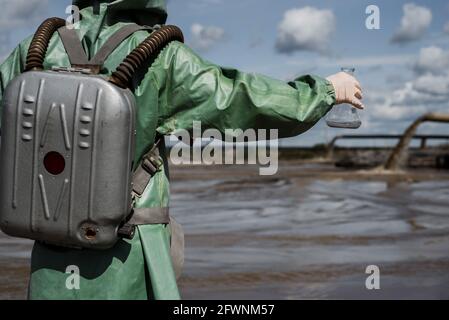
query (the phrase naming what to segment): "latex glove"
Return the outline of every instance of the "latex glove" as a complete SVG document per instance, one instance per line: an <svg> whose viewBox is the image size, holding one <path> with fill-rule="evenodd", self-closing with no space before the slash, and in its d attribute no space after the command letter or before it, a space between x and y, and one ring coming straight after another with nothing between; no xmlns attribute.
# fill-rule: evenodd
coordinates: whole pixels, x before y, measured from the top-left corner
<svg viewBox="0 0 449 320"><path fill-rule="evenodd" d="M348 103L356 108L360 109L364 109L364 105L361 101L363 98L361 84L357 81L355 77L345 72L340 72L325 78L331 82L334 88L336 96L336 104Z"/></svg>

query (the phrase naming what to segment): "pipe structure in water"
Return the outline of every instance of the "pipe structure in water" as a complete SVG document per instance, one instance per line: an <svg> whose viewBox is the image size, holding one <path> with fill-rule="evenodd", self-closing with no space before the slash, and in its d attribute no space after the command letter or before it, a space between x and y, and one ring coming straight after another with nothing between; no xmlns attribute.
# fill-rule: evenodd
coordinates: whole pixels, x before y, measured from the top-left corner
<svg viewBox="0 0 449 320"><path fill-rule="evenodd" d="M352 135L339 135L334 137L328 144L326 150L327 150L326 159L332 159L334 154L334 149L335 151L337 141L342 140L373 140L377 139L388 140L400 140L404 135L388 134L354 134ZM449 140L449 135L413 135L412 139L421 141L421 149L424 149L428 140Z"/></svg>
<svg viewBox="0 0 449 320"><path fill-rule="evenodd" d="M406 154L409 145L417 129L422 123L427 122L432 122L449 123L449 114L435 113L429 113L424 115L419 118L407 128L402 137L394 149L391 153L386 163L385 164L384 169L389 170L398 170Z"/></svg>

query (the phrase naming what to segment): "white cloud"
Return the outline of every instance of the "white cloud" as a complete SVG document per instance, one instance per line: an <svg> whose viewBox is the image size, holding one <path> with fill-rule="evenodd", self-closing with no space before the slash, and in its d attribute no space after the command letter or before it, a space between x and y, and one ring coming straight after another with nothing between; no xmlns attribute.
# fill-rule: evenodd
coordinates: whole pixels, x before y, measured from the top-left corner
<svg viewBox="0 0 449 320"><path fill-rule="evenodd" d="M427 112L438 112L449 113L449 50L446 51L438 47L421 48L421 50L412 69L416 72L415 78L406 82L398 89L385 92L366 92L366 104L374 121L410 121Z"/></svg>
<svg viewBox="0 0 449 320"><path fill-rule="evenodd" d="M384 121L403 120L412 120L427 112L448 112L449 108L449 71L444 75L439 75L427 74L419 76L415 79L407 82L400 88L389 93L385 93L367 92L365 102L373 118Z"/></svg>
<svg viewBox="0 0 449 320"><path fill-rule="evenodd" d="M300 9L297 8L286 11L283 18L278 28L278 34L276 46L277 50L282 53L290 53L303 50L325 53L328 49L331 37L335 30L336 24L336 20L335 16L331 10L322 10L307 6Z"/></svg>
<svg viewBox="0 0 449 320"><path fill-rule="evenodd" d="M449 73L447 70L444 74L440 75L427 74L417 78L414 82L414 88L418 93L429 95L433 101L440 102L449 101Z"/></svg>
<svg viewBox="0 0 449 320"><path fill-rule="evenodd" d="M390 105L387 100L386 103L374 105L370 106L369 111L374 124L379 121L407 121L409 122L427 112L427 109L422 106L407 106L409 107Z"/></svg>
<svg viewBox="0 0 449 320"><path fill-rule="evenodd" d="M191 26L192 42L192 46L197 49L202 51L206 51L212 48L211 47L224 38L226 32L222 28L214 26L204 26L200 24L196 23Z"/></svg>
<svg viewBox="0 0 449 320"><path fill-rule="evenodd" d="M431 23L432 19L432 14L431 10L425 7L419 6L412 3L408 3L403 6L404 15L401 20L401 24L399 28L396 32L392 39L392 42L397 43L405 43L418 40L424 35Z"/></svg>
<svg viewBox="0 0 449 320"><path fill-rule="evenodd" d="M420 74L429 73L438 74L445 73L449 68L449 51L445 51L441 48L434 46L430 46L432 47L422 48L419 55L418 60L415 65L414 68L415 71Z"/></svg>
<svg viewBox="0 0 449 320"><path fill-rule="evenodd" d="M395 106L418 106L429 107L444 104L448 105L449 91L448 80L445 80L444 77L432 75L428 74L406 83L404 87L393 92L391 103Z"/></svg>

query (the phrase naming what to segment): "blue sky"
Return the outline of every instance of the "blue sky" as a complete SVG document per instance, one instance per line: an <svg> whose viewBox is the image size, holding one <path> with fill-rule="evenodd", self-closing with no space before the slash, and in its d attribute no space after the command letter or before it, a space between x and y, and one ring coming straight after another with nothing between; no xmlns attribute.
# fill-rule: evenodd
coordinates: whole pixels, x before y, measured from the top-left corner
<svg viewBox="0 0 449 320"><path fill-rule="evenodd" d="M221 65L236 67L244 71L264 74L284 80L291 80L300 74L310 73L326 76L335 72L342 66L353 65L364 88L367 110L360 113L363 120L361 129L354 131L331 129L322 122L305 134L282 143L305 145L325 142L335 134L348 133L399 133L417 116L428 111L449 112L449 2L445 0L420 1L362 0L276 0L169 0L169 23L179 25L184 30L188 44L207 59ZM22 39L32 33L40 22L47 16L65 16L65 8L71 1L51 0L1 0L9 7L0 14L0 60ZM380 10L380 30L368 30L365 26L366 15L365 10L368 5L377 5ZM427 124L420 129L422 133L449 133L449 126L438 124ZM8 30L8 24L15 24L15 31ZM26 5L29 11L19 8Z"/></svg>

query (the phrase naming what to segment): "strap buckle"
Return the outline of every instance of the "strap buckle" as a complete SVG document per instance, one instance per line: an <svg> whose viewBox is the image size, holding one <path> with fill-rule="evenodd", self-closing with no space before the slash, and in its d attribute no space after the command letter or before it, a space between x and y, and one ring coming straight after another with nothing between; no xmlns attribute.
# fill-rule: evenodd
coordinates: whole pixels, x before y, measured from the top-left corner
<svg viewBox="0 0 449 320"><path fill-rule="evenodd" d="M163 162L159 155L152 154L148 155L148 153L144 158L141 164L142 168L146 171L153 176L158 172L159 172Z"/></svg>
<svg viewBox="0 0 449 320"><path fill-rule="evenodd" d="M135 225L129 224L130 223L126 223L119 227L119 228L117 232L117 235L122 238L130 240L132 240L134 237L136 229Z"/></svg>
<svg viewBox="0 0 449 320"><path fill-rule="evenodd" d="M160 172L163 165L163 161L159 153L159 145L161 141L160 138L146 155L145 154L139 166L134 173L133 178L133 196L141 197L143 193L148 185L152 177L158 172Z"/></svg>

